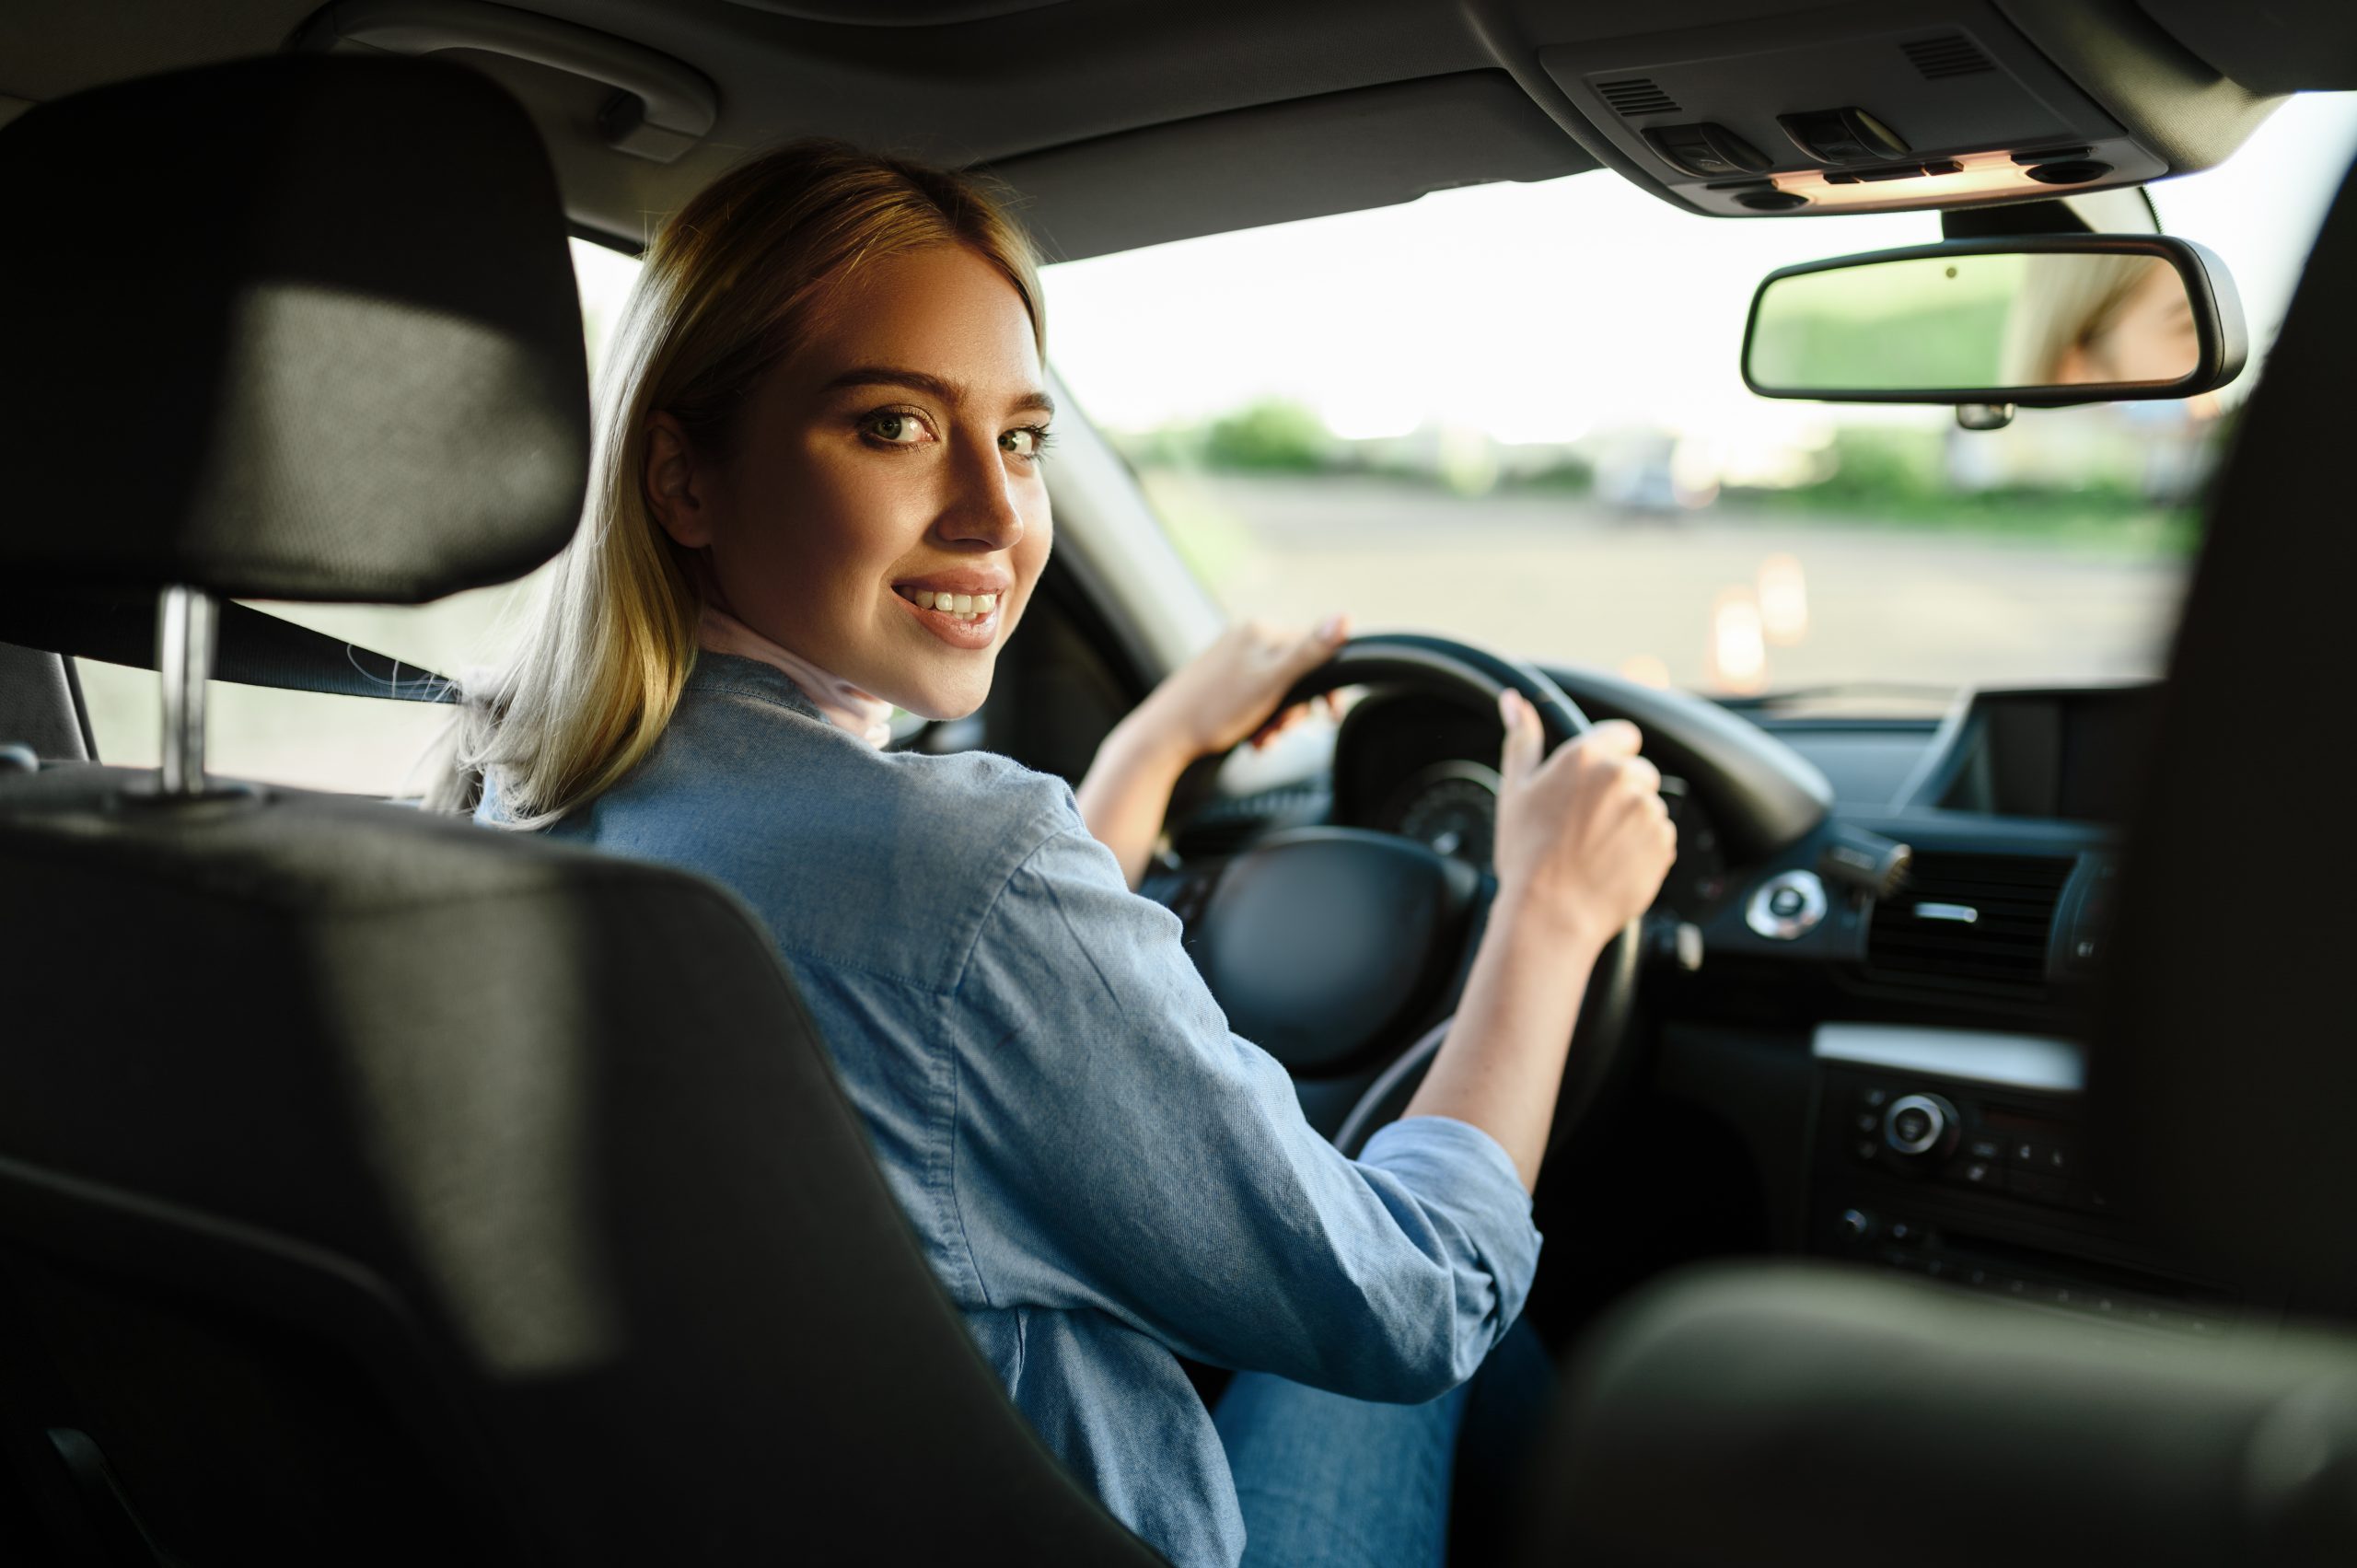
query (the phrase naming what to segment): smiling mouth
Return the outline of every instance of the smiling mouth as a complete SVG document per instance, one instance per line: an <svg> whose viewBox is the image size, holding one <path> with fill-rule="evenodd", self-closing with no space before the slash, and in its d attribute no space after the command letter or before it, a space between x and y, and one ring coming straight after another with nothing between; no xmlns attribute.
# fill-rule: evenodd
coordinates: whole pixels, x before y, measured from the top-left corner
<svg viewBox="0 0 2357 1568"><path fill-rule="evenodd" d="M1003 596L995 593L957 594L897 587L893 591L920 609L947 616L956 621L971 622L988 619L994 613Z"/></svg>

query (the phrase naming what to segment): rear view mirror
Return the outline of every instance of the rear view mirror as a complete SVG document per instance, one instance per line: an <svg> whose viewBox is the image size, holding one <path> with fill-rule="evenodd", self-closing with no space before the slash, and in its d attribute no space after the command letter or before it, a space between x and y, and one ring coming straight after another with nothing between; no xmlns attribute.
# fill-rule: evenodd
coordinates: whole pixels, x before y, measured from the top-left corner
<svg viewBox="0 0 2357 1568"><path fill-rule="evenodd" d="M1743 350L1746 384L1761 396L1841 401L2062 405L2129 399L2184 398L2222 386L2243 368L2247 347L2239 304L2221 261L2198 244L2155 236L2045 236L1946 243L1798 265L1770 274L1755 296Z"/></svg>

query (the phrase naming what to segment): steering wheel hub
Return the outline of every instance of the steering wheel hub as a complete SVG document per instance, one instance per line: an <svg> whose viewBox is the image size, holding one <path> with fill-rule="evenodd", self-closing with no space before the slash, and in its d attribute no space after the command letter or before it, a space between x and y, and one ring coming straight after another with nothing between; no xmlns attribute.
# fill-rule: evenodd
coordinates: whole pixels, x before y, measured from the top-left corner
<svg viewBox="0 0 2357 1568"><path fill-rule="evenodd" d="M1481 878L1470 866L1406 839L1353 829L1304 829L1271 836L1227 864L1206 905L1197 961L1237 1031L1259 1044L1297 1074L1313 1076L1349 1069L1379 1044L1395 1044L1437 1004L1462 960Z"/></svg>

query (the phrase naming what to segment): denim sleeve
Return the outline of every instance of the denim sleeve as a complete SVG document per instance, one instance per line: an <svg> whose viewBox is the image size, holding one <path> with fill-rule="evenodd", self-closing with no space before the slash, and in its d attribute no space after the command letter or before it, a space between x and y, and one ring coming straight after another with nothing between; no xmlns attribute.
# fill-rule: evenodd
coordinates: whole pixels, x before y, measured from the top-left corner
<svg viewBox="0 0 2357 1568"><path fill-rule="evenodd" d="M1100 1309L1208 1364L1267 1371L1353 1397L1411 1403L1436 1397L1469 1376L1520 1312L1540 1241L1512 1160L1484 1132L1448 1118L1414 1118L1381 1131L1353 1163L1306 1124L1283 1066L1233 1032L1181 947L1176 917L1126 889L1114 860L1073 818L1018 865L984 920L958 986L952 1192L958 1220L990 1306Z"/></svg>

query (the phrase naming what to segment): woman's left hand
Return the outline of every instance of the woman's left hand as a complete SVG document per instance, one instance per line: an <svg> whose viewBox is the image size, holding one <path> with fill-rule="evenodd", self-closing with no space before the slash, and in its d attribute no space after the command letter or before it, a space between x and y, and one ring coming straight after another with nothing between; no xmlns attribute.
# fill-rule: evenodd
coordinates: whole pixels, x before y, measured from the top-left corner
<svg viewBox="0 0 2357 1568"><path fill-rule="evenodd" d="M1132 716L1186 761L1223 752L1248 739L1258 746L1283 731L1309 711L1306 703L1279 714L1275 705L1296 680L1331 656L1348 636L1347 618L1339 612L1306 633L1256 621L1234 624L1208 647L1164 680Z"/></svg>

